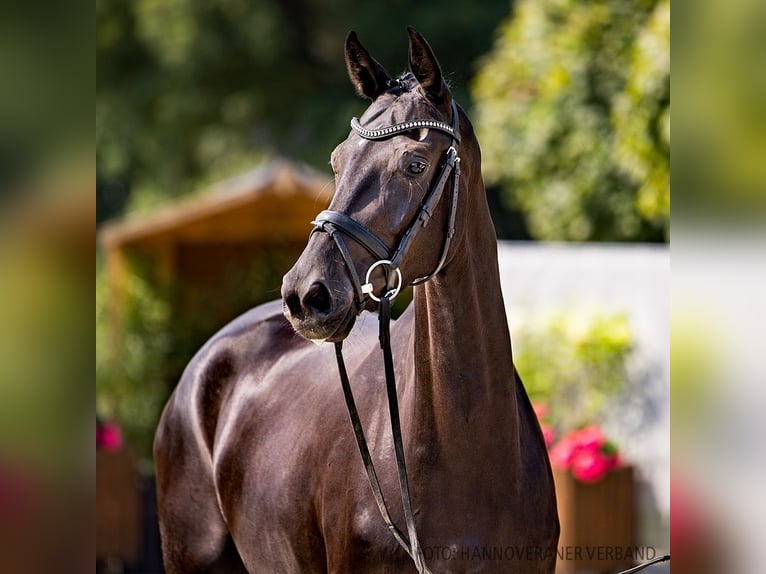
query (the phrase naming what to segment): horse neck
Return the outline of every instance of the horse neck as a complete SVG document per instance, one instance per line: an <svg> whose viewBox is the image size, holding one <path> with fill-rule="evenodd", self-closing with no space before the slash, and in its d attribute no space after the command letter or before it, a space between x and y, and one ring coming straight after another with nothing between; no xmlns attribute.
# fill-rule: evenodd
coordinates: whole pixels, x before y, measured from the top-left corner
<svg viewBox="0 0 766 574"><path fill-rule="evenodd" d="M483 183L479 175L475 175L472 184L460 188L468 203L465 221L469 222L455 250L455 254L443 271L415 291L414 384L416 398L413 402L415 433L427 441L440 443L445 448L463 450L459 455L467 462L473 455L481 457L482 440L487 448L503 447L509 455L519 446L515 443L499 445L497 441L517 436L515 373L512 357L510 338L501 290L497 258L497 242L487 204ZM503 425L511 426L511 432L504 432Z"/></svg>

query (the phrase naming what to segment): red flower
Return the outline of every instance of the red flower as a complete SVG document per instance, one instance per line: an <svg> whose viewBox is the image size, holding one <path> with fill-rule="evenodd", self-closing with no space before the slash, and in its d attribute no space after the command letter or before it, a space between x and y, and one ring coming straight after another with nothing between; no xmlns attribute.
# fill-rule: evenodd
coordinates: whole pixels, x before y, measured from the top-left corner
<svg viewBox="0 0 766 574"><path fill-rule="evenodd" d="M115 452L120 450L123 444L121 432L118 426L113 423L105 423L97 425L96 440L96 447L107 452Z"/></svg>
<svg viewBox="0 0 766 574"><path fill-rule="evenodd" d="M551 448L549 452L551 463L553 467L561 470L565 470L569 469L574 455L578 446L570 433L564 437Z"/></svg>
<svg viewBox="0 0 766 574"><path fill-rule="evenodd" d="M601 450L592 448L581 448L572 456L571 467L572 475L578 480L589 483L595 482L602 479L612 468L612 462L610 457L604 454Z"/></svg>
<svg viewBox="0 0 766 574"><path fill-rule="evenodd" d="M619 454L615 451L615 452L611 454L607 452L606 455L609 461L610 465L610 470L621 468L623 465L622 459Z"/></svg>
<svg viewBox="0 0 766 574"><path fill-rule="evenodd" d="M592 425L578 430L572 431L566 435L549 449L549 454L552 466L560 470L570 470L575 478L583 482L595 482L599 480L612 470L622 465L616 446L612 443L607 441L599 427Z"/></svg>
<svg viewBox="0 0 766 574"><path fill-rule="evenodd" d="M606 442L604 435L600 428L592 424L591 426L585 427L575 432L575 440L579 448L586 449L600 449Z"/></svg>

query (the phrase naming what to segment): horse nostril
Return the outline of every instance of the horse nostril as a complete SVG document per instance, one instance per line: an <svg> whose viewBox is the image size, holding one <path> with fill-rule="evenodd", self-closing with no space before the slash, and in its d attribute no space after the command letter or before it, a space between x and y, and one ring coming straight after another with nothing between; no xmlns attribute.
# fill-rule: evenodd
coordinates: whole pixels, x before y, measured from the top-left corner
<svg viewBox="0 0 766 574"><path fill-rule="evenodd" d="M331 298L328 290L323 283L315 282L309 287L309 289L303 298L303 306L313 314L328 314L331 308Z"/></svg>
<svg viewBox="0 0 766 574"><path fill-rule="evenodd" d="M293 291L284 298L284 302L289 312L292 317L299 317L302 313L302 309L300 297Z"/></svg>

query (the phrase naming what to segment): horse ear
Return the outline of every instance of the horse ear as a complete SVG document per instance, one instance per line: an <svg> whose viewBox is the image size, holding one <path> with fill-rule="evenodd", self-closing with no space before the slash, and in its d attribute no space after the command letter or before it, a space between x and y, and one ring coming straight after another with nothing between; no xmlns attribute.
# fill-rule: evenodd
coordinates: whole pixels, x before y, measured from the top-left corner
<svg viewBox="0 0 766 574"><path fill-rule="evenodd" d="M359 95L373 100L387 89L387 85L390 77L386 71L368 52L359 41L356 32L352 31L348 35L345 42L345 58L350 79Z"/></svg>
<svg viewBox="0 0 766 574"><path fill-rule="evenodd" d="M444 81L439 64L430 46L423 36L412 27L408 25L407 29L409 36L409 68L420 84L428 97L437 104L444 104L449 98L449 89Z"/></svg>

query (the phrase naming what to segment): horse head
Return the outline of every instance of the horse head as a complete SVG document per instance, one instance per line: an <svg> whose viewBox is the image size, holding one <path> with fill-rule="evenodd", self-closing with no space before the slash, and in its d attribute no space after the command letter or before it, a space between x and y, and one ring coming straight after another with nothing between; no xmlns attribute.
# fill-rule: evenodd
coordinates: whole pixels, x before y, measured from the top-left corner
<svg viewBox="0 0 766 574"><path fill-rule="evenodd" d="M440 269L448 256L448 238L453 234L459 175L457 152L459 113L432 50L424 38L409 27L409 72L393 79L361 44L353 31L348 35L345 45L345 58L350 78L358 94L373 101L359 120L354 119L348 136L330 155L336 190L329 209L318 215L314 232L294 267L283 277L282 292L285 314L297 332L308 339L335 341L343 340L351 330L358 314L364 309L372 310L382 294L395 295L398 286L417 283Z"/></svg>

